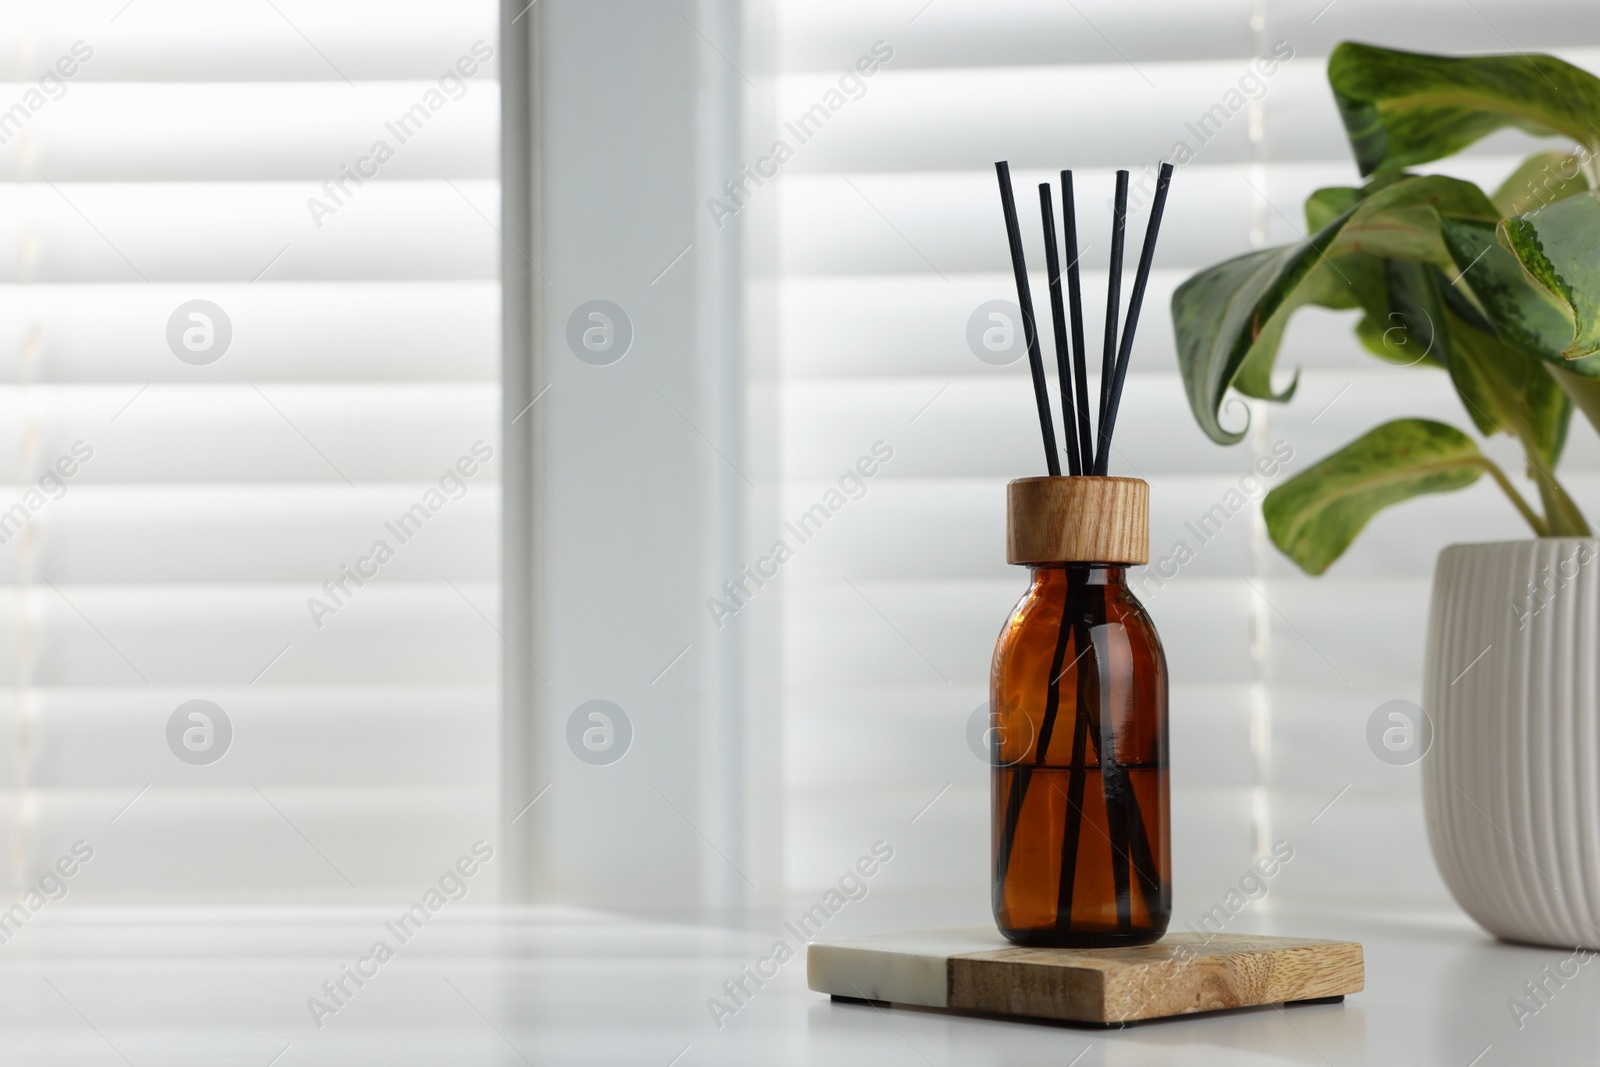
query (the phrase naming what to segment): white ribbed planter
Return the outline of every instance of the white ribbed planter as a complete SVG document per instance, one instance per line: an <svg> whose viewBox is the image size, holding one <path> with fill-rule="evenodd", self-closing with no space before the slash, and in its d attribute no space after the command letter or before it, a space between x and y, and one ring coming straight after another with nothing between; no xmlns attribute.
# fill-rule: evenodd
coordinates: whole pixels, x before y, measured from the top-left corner
<svg viewBox="0 0 1600 1067"><path fill-rule="evenodd" d="M1600 539L1555 538L1532 541L1451 546L1440 554L1434 582L1425 678L1425 707L1434 724L1434 745L1423 761L1424 796L1431 847L1445 882L1461 906L1490 932L1507 939L1564 947L1600 945Z"/></svg>

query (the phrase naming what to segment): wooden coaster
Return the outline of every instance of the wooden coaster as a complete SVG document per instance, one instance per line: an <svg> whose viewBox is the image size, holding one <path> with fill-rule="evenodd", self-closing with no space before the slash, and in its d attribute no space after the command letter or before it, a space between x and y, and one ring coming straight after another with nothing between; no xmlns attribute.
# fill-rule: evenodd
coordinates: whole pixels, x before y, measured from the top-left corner
<svg viewBox="0 0 1600 1067"><path fill-rule="evenodd" d="M992 927L964 927L845 938L810 944L807 959L809 988L838 998L1089 1023L1110 1024L1250 1006L1336 999L1363 989L1364 967L1362 945L1352 942L1235 934L1170 933L1155 944L1130 948L1090 949L1027 948L1011 945Z"/></svg>

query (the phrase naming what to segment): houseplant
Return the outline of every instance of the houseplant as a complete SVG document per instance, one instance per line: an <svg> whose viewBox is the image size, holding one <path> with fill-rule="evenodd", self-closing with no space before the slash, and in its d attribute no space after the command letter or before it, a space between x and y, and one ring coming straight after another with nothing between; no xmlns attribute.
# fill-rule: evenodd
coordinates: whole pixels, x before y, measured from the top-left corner
<svg viewBox="0 0 1600 1067"><path fill-rule="evenodd" d="M1463 428L1410 417L1382 424L1273 490L1262 504L1270 537L1303 571L1320 575L1341 555L1376 512L1420 495L1461 489L1488 474L1527 523L1537 540L1446 548L1436 573L1424 690L1436 740L1423 768L1430 840L1445 881L1460 903L1486 928L1508 938L1564 945L1600 943L1600 672L1600 581L1590 564L1600 552L1583 512L1558 479L1557 468L1574 408L1600 428L1600 79L1555 57L1519 54L1453 58L1344 43L1329 58L1329 79L1365 185L1316 190L1305 205L1309 236L1293 245L1256 251L1204 270L1177 289L1172 304L1180 366L1194 416L1212 440L1230 445L1245 433L1225 428L1217 417L1229 389L1259 400L1289 401L1296 382L1275 392L1271 379L1280 342L1293 311L1305 305L1360 311L1356 335L1376 358L1446 374L1473 430L1512 437L1537 493L1526 499ZM1531 155L1490 195L1469 182L1410 169L1449 155L1506 126L1566 140L1575 147Z"/></svg>

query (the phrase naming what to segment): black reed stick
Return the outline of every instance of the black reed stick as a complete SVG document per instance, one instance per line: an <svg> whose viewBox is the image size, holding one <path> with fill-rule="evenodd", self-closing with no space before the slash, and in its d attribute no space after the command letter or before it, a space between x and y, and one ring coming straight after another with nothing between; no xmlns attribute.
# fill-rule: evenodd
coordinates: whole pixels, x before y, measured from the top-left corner
<svg viewBox="0 0 1600 1067"><path fill-rule="evenodd" d="M1059 679L1064 672L1063 664L1070 631L1069 625L1072 602L1070 595L1064 595L1061 623L1047 682L1045 709L1041 728L1036 741L1033 767L1045 763L1060 705ZM1013 848L1016 829L1031 779L1032 766L1020 762L1013 769L1013 775L997 862L995 904L997 910L1002 905L1003 888ZM999 740L992 742L992 762L998 766ZM1063 579L1070 588L1070 581Z"/></svg>
<svg viewBox="0 0 1600 1067"><path fill-rule="evenodd" d="M1158 179L1123 331L1108 405L1102 420L1104 441L1109 442L1114 428L1131 354L1132 345L1152 264L1165 202L1173 171L1172 164L1163 163L1159 170ZM1102 476L1106 474L1108 457L1103 449L1098 456L1094 473Z"/></svg>
<svg viewBox="0 0 1600 1067"><path fill-rule="evenodd" d="M1035 322L1021 237L1007 161L1000 161L995 164L1014 272L1020 310L1022 315L1028 356L1049 475L1060 476L1060 466L1044 371Z"/></svg>
<svg viewBox="0 0 1600 1067"><path fill-rule="evenodd" d="M1071 362L1061 281L1059 256L1054 221L1051 185L1046 181L1038 186L1045 246L1048 284L1051 306L1064 435L1067 447L1069 473L1075 476L1086 473L1080 459L1079 441L1074 412Z"/></svg>
<svg viewBox="0 0 1600 1067"><path fill-rule="evenodd" d="M1110 696L1106 686L1099 691L1100 707L1098 748L1108 830L1119 930L1129 930L1131 925L1130 871L1127 781L1116 761L1114 732L1115 725Z"/></svg>
<svg viewBox="0 0 1600 1067"><path fill-rule="evenodd" d="M1065 858L1079 849L1087 771L1078 733L1095 746L1105 804L1107 842L1110 846L1120 925L1126 928L1131 921L1131 889L1137 887L1149 915L1154 915L1161 906L1159 877L1141 807L1127 769L1115 759L1115 701L1105 674L1108 648L1095 647L1094 634L1108 632L1108 591L1102 588L1100 596L1092 596L1091 566L1080 564L1066 567L1068 602L1077 602L1073 594L1074 583L1083 591L1082 612L1074 622L1075 713L1079 720L1075 732L1068 790L1069 810L1066 814L1062 843L1063 866L1058 881L1057 928L1069 929L1075 865ZM1130 887L1129 867L1134 877Z"/></svg>
<svg viewBox="0 0 1600 1067"><path fill-rule="evenodd" d="M1158 869L1152 852L1137 795L1133 790L1131 779L1123 768L1122 775L1127 785L1132 821L1130 862L1149 916L1154 914L1163 905Z"/></svg>
<svg viewBox="0 0 1600 1067"><path fill-rule="evenodd" d="M1071 928L1076 869L1081 835L1082 806L1087 780L1086 760L1089 731L1089 718L1079 701L1075 700L1073 737L1069 772L1068 799L1069 811L1065 813L1066 825L1063 835L1056 915L1056 929L1065 931ZM1074 647L1081 647L1087 639L1087 628L1079 625L1074 627ZM1084 676L1079 674L1077 690L1082 691L1081 680Z"/></svg>
<svg viewBox="0 0 1600 1067"><path fill-rule="evenodd" d="M1002 907L1004 885L1013 849L1016 829L1031 779L1032 767L1045 764L1060 705L1060 678L1065 672L1063 665L1069 638L1074 632L1071 626L1073 604L1070 573L1063 572L1064 589L1062 615L1047 682L1045 710L1041 727L1036 742L1033 764L1014 766L998 857L995 884L995 909ZM992 742L992 762L998 767L999 738Z"/></svg>
<svg viewBox="0 0 1600 1067"><path fill-rule="evenodd" d="M1045 710L1036 748L1034 763L1039 766L1045 763L1060 708L1060 678L1064 671L1065 654L1071 633L1071 621L1072 599L1070 595L1070 580L1064 576L1064 582L1068 587L1068 594L1064 595L1062 616L1047 682Z"/></svg>
<svg viewBox="0 0 1600 1067"><path fill-rule="evenodd" d="M997 915L1004 905L1005 887L1018 823L1032 773L1032 765L1019 761L1009 767L1011 778L999 851L996 860L996 870L993 885L993 904ZM995 753L994 765L997 769L1002 766L998 760L999 742L995 741L990 750Z"/></svg>
<svg viewBox="0 0 1600 1067"><path fill-rule="evenodd" d="M1093 469L1096 473L1104 471L1109 448L1109 436L1106 431L1106 419L1111 381L1114 375L1116 350L1118 345L1118 320L1120 309L1120 293L1127 206L1128 170L1117 170L1116 177L1113 228L1108 278L1107 307L1103 339L1103 349L1098 418L1098 441Z"/></svg>
<svg viewBox="0 0 1600 1067"><path fill-rule="evenodd" d="M1082 565L1086 601L1081 633L1093 651L1088 669L1081 669L1076 677L1076 714L1087 721L1084 734L1094 733L1106 816L1106 842L1112 851L1110 857L1119 929L1126 931L1131 923L1128 826L1125 784L1115 762L1114 734L1115 730L1114 700L1108 682L1108 586L1096 587L1089 582L1090 568ZM1069 839L1079 839L1082 814L1080 793L1077 811L1069 814L1063 833L1063 855ZM1060 923L1060 895L1067 891L1064 868L1058 883L1057 919ZM1093 639L1097 633L1103 638L1099 643ZM1073 791L1069 775L1069 794Z"/></svg>
<svg viewBox="0 0 1600 1067"><path fill-rule="evenodd" d="M1098 669L1084 681L1092 685L1080 689L1079 708L1088 713L1090 733L1096 747L1102 783L1118 913L1119 926L1126 928L1131 922L1131 888L1138 888L1148 914L1153 916L1160 905L1158 877L1142 810L1127 768L1116 759L1114 697ZM1092 637L1094 631L1108 632L1106 600L1095 600L1090 602L1091 617L1085 620ZM1109 661L1104 654L1106 650L1097 647L1095 657L1101 669ZM1130 867L1135 879L1130 887Z"/></svg>
<svg viewBox="0 0 1600 1067"><path fill-rule="evenodd" d="M1084 473L1092 473L1094 454L1090 421L1088 386L1079 265L1080 258L1075 218L1075 204L1071 170L1061 170L1061 175L1064 223L1073 353L1075 369L1075 383L1079 445Z"/></svg>

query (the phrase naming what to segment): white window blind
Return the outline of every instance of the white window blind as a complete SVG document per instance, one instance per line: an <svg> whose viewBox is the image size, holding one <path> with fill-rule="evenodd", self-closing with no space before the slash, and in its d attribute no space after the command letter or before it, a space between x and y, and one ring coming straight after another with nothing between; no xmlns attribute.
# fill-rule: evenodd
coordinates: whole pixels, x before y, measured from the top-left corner
<svg viewBox="0 0 1600 1067"><path fill-rule="evenodd" d="M494 4L276 0L255 4L109 0L105 4L8 3L0 30L0 358L0 570L0 660L11 684L0 693L10 759L0 760L8 883L18 892L79 838L96 851L72 887L75 900L357 900L414 891L480 837L494 842L498 533L497 49Z"/></svg>
<svg viewBox="0 0 1600 1067"><path fill-rule="evenodd" d="M1112 471L1151 482L1153 560L1186 542L1195 558L1143 595L1164 640L1170 666L1176 921L1218 899L1276 839L1298 850L1271 892L1305 898L1375 895L1436 907L1446 896L1428 857L1416 769L1385 766L1366 749L1366 717L1389 698L1419 699L1427 596L1435 553L1448 542L1529 536L1490 486L1413 503L1381 515L1325 579L1304 578L1268 542L1257 503L1230 513L1218 532L1190 528L1266 457L1291 452L1278 481L1388 418L1414 414L1469 425L1442 372L1384 366L1358 349L1351 315L1303 310L1282 345L1280 380L1303 368L1291 406L1253 405L1250 436L1234 449L1212 445L1195 426L1177 374L1168 304L1173 289L1196 268L1301 234L1303 200L1316 187L1360 183L1326 81L1326 55L1343 38L1427 51L1547 51L1600 70L1600 25L1580 4L1337 0L1334 4L907 1L890 5L785 0L777 5L778 84L772 135L793 145L778 181L778 197L786 519L805 513L876 440L892 444L895 457L787 563L785 658L788 882L796 892L826 885L865 842L884 836L898 846L893 885L907 892L955 892L980 915L988 898L988 771L964 741L970 715L985 701L992 644L1027 575L1003 563L1004 482L1044 471L1025 360L999 368L978 360L967 344L968 317L987 300L1014 300L992 161L1011 160L1040 321L1049 322L1035 184L1075 168L1090 350L1097 351L1104 306L1113 170L1179 162L1119 422ZM1425 169L1473 179L1491 190L1538 141L1508 133ZM1595 500L1597 448L1578 418L1563 466L1578 497ZM829 116L801 145L783 125L822 101ZM877 41L894 52L869 79L846 79ZM1143 234L1145 199L1135 195L1129 247ZM1506 470L1522 465L1497 442Z"/></svg>

